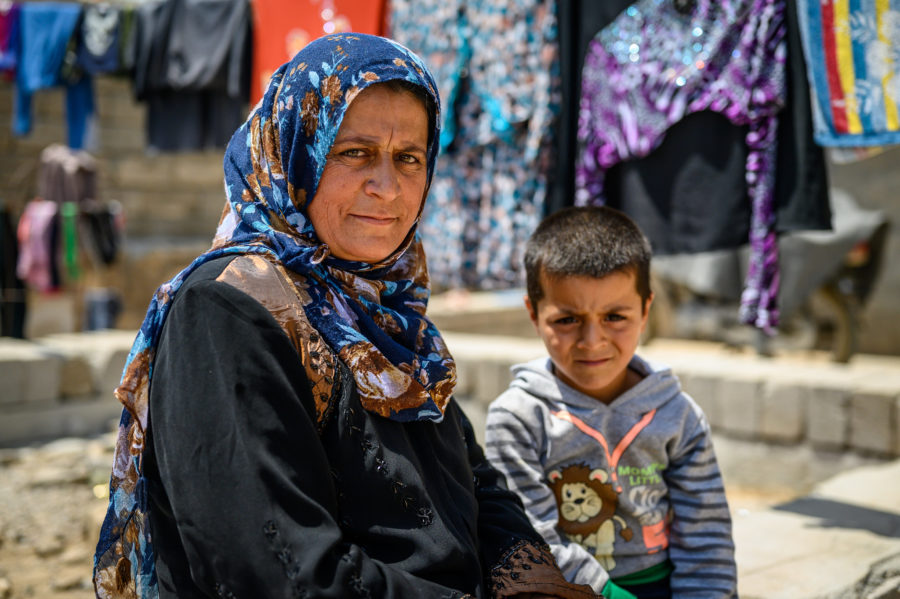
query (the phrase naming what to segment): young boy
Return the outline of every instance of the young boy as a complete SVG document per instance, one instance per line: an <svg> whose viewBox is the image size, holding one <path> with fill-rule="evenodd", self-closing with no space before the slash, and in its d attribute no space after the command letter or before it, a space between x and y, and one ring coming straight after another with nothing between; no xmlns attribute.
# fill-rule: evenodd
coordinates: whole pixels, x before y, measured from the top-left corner
<svg viewBox="0 0 900 599"><path fill-rule="evenodd" d="M486 454L521 497L531 521L546 540L568 580L588 584L607 598L736 598L736 573L730 516L706 418L668 368L646 362L635 354L653 297L649 283L650 245L635 223L623 213L605 206L559 210L541 223L527 244L525 259L527 287L526 307L550 357L513 367L514 382L489 408L486 430Z"/></svg>

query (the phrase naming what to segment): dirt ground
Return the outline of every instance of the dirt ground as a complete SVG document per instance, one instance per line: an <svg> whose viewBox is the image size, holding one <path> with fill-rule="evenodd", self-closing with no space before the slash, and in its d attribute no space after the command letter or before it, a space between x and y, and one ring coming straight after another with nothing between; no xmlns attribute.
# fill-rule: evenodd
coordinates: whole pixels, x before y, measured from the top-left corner
<svg viewBox="0 0 900 599"><path fill-rule="evenodd" d="M106 507L107 482L112 461L113 435L87 439L65 439L34 447L0 450L0 551L0 599L36 598L43 599L87 599L94 596L91 581L92 557L99 529Z"/></svg>

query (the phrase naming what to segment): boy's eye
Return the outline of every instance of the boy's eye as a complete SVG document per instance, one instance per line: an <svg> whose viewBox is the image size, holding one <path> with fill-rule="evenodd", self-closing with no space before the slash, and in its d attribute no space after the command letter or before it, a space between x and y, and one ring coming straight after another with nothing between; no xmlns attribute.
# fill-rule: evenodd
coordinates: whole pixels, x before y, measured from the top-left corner
<svg viewBox="0 0 900 599"><path fill-rule="evenodd" d="M571 324L577 322L576 318L572 316L566 316L557 319L552 322L555 324L562 324L560 325Z"/></svg>
<svg viewBox="0 0 900 599"><path fill-rule="evenodd" d="M608 321L615 322L620 322L626 320L626 317L622 315L613 313L615 314L610 314L606 317Z"/></svg>

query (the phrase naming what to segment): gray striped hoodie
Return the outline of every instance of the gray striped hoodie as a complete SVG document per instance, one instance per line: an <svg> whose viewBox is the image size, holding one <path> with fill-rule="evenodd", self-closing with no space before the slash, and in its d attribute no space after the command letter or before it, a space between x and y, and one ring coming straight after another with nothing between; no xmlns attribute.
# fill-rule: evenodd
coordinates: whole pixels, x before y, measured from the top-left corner
<svg viewBox="0 0 900 599"><path fill-rule="evenodd" d="M645 378L607 405L571 388L552 374L550 360L545 358L514 366L511 386L489 406L485 442L488 459L505 475L509 486L520 495L533 525L544 536L566 577L573 582L588 584L599 592L610 577L614 579L651 567L669 558L674 566L671 582L673 598L729 598L737 596L734 551L729 510L706 419L700 407L683 391L670 369L634 356L629 366Z"/></svg>

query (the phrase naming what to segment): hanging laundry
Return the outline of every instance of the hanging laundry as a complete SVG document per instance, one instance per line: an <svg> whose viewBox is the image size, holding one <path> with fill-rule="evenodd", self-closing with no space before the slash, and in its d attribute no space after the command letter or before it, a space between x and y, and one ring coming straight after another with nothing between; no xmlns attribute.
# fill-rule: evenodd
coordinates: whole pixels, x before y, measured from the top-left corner
<svg viewBox="0 0 900 599"><path fill-rule="evenodd" d="M60 73L69 41L72 37L82 12L81 5L73 3L41 2L28 2L20 5L18 62L16 72L15 108L13 130L16 135L24 136L31 131L32 123L31 99L34 93L42 89L62 86L66 87L66 115L68 130L68 145L79 150L85 146L89 123L94 113L94 99L92 78L86 75L73 82L63 80Z"/></svg>
<svg viewBox="0 0 900 599"><path fill-rule="evenodd" d="M41 151L38 178L38 194L41 198L60 204L67 202L78 204L97 197L97 161L91 154L83 150L75 150L60 144L52 144Z"/></svg>
<svg viewBox="0 0 900 599"><path fill-rule="evenodd" d="M61 233L62 265L65 273L63 279L68 282L77 280L82 276L79 261L78 215L80 210L75 202L63 202L59 209L61 225Z"/></svg>
<svg viewBox="0 0 900 599"><path fill-rule="evenodd" d="M576 201L580 204L599 204L606 200L605 177L610 167L635 157L646 156L660 145L668 129L689 115L703 111L718 112L737 125L746 125L746 178L751 211L750 234L751 255L741 308L741 320L771 332L778 320L776 301L778 280L773 193L775 178L777 115L785 103L785 33L783 0L698 0L690 2L643 0L632 5L591 41L584 65L578 137L580 148L576 170Z"/></svg>
<svg viewBox="0 0 900 599"><path fill-rule="evenodd" d="M900 14L896 2L850 2L846 0L797 0L807 62L808 78L813 97L815 133L817 142L825 146L874 146L900 144L900 31Z"/></svg>
<svg viewBox="0 0 900 599"><path fill-rule="evenodd" d="M60 278L64 281L74 281L81 276L78 227L81 207L84 203L97 197L96 168L96 159L85 150L75 150L59 144L52 144L41 151L38 179L38 196L57 205L60 223L59 236L59 247L61 258Z"/></svg>
<svg viewBox="0 0 900 599"><path fill-rule="evenodd" d="M100 3L85 5L82 20L77 32L77 66L92 75L103 74L125 74L133 65L133 59L130 65L126 58L130 51L129 47L133 31L134 11L133 7Z"/></svg>
<svg viewBox="0 0 900 599"><path fill-rule="evenodd" d="M100 201L94 200L88 200L81 204L79 214L79 236L83 241L82 247L95 268L99 268L113 264L117 257L121 244L124 231L124 221L121 203L115 200Z"/></svg>
<svg viewBox="0 0 900 599"><path fill-rule="evenodd" d="M17 49L19 32L19 5L7 0L0 0L0 72L5 80L13 80L18 59Z"/></svg>
<svg viewBox="0 0 900 599"><path fill-rule="evenodd" d="M634 157L611 167L605 176L605 204L623 210L636 220L651 242L655 256L734 249L747 245L751 206L746 193L746 125L735 124L722 114L705 111L687 116L667 131L665 138L648 156ZM812 111L794 0L787 0L785 9L787 32L785 107L778 114L774 197L777 231L826 230L831 228L826 159L823 149L815 143L812 133ZM555 148L558 157L546 213L574 204L576 139L584 54L592 38L630 6L635 0L572 0L557 4L560 35L560 53L563 107L556 129L558 133Z"/></svg>
<svg viewBox="0 0 900 599"><path fill-rule="evenodd" d="M17 265L19 250L15 224L9 206L0 199L0 337L24 338L24 329L27 304L24 284L17 274Z"/></svg>
<svg viewBox="0 0 900 599"><path fill-rule="evenodd" d="M253 50L250 101L254 104L260 100L274 70L294 56L298 51L310 42L324 35L353 32L383 35L387 0L367 0L363 2L351 0L251 0L253 19Z"/></svg>
<svg viewBox="0 0 900 599"><path fill-rule="evenodd" d="M575 179L574 175L578 113L584 57L589 43L598 32L614 20L614 19L635 0L569 0L556 3L560 60L561 111L555 127L555 147L556 159L554 167L552 184L545 208L545 214L549 215L557 210L574 204L575 189L574 185Z"/></svg>
<svg viewBox="0 0 900 599"><path fill-rule="evenodd" d="M479 1L395 0L390 3L391 36L421 55L434 72L443 104L442 149L421 224L432 283L435 287L499 289L524 285L522 259L526 240L543 216L551 154L551 126L558 111L558 52L554 1L535 0Z"/></svg>
<svg viewBox="0 0 900 599"><path fill-rule="evenodd" d="M135 15L135 63L133 81L136 98L147 103L147 123L148 147L152 150L167 152L188 151L224 146L244 120L249 90L250 12L247 0L165 0L144 2L137 7Z"/></svg>
<svg viewBox="0 0 900 599"><path fill-rule="evenodd" d="M17 226L17 236L19 251L17 261L17 276L25 282L32 289L43 292L49 292L58 289L60 285L60 275L57 255L59 250L59 230L58 205L54 202L39 198L35 198L27 203Z"/></svg>
<svg viewBox="0 0 900 599"><path fill-rule="evenodd" d="M774 195L776 229L780 234L798 231L831 230L833 220L829 189L827 161L824 149L815 142L810 91L806 76L806 63L804 57L796 0L785 0L786 48L786 87L785 106L779 114L776 141L777 154Z"/></svg>
<svg viewBox="0 0 900 599"><path fill-rule="evenodd" d="M433 74L442 104L441 153L445 152L456 135L456 110L459 86L472 52L468 40L471 35L464 9L464 0L437 1L391 0L389 7L390 36L423 57Z"/></svg>

